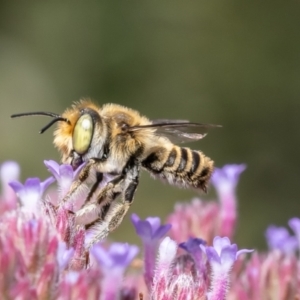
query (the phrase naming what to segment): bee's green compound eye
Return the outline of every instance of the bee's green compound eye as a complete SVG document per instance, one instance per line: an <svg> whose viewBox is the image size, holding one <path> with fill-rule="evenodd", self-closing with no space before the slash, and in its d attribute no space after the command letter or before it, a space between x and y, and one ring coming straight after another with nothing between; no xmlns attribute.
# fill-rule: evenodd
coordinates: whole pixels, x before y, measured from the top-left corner
<svg viewBox="0 0 300 300"><path fill-rule="evenodd" d="M92 138L93 134L93 122L92 118L89 114L85 114L80 117L77 122L74 129L73 134L73 147L75 151L79 154L84 154L88 149L91 143Z"/></svg>

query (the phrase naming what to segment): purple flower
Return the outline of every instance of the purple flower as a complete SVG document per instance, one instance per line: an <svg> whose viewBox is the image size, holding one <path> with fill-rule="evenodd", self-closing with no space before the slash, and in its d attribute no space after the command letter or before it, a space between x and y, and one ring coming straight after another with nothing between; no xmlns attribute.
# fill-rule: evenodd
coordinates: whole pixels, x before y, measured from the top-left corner
<svg viewBox="0 0 300 300"><path fill-rule="evenodd" d="M131 220L135 228L136 232L140 237L142 239L144 252L144 261L145 259L144 268L144 276L147 287L150 289L153 281L155 261L156 251L157 246L159 241L167 232L171 228L171 224L161 225L160 218L156 217L149 217L142 221L136 214L132 214Z"/></svg>
<svg viewBox="0 0 300 300"><path fill-rule="evenodd" d="M73 248L67 249L67 246L65 242L60 241L58 244L57 255L57 259L60 270L64 270L68 264L74 253L74 249Z"/></svg>
<svg viewBox="0 0 300 300"><path fill-rule="evenodd" d="M196 251L200 250L200 245L206 245L206 242L203 240L199 238L189 238L187 242L180 243L179 246L180 247L190 253L194 253L192 252Z"/></svg>
<svg viewBox="0 0 300 300"><path fill-rule="evenodd" d="M132 260L137 254L139 250L137 246L120 243L112 243L108 250L104 249L101 245L97 244L91 250L91 252L100 266L106 270L111 271L116 268L123 270L129 265Z"/></svg>
<svg viewBox="0 0 300 300"><path fill-rule="evenodd" d="M240 174L244 171L246 167L243 163L239 165L225 165L222 169L216 168L213 174L211 179L212 183L216 189L221 204L221 208L219 221L220 235L225 236L232 237L234 232L237 215L237 203L235 190L239 179Z"/></svg>
<svg viewBox="0 0 300 300"><path fill-rule="evenodd" d="M25 210L32 212L37 212L38 206L43 194L48 187L48 186L54 182L54 179L55 178L51 177L45 180L46 181L41 182L39 178L30 178L25 181L24 185L22 184L18 181L13 181L8 184L13 188L13 189L20 199L21 203Z"/></svg>
<svg viewBox="0 0 300 300"><path fill-rule="evenodd" d="M201 245L206 247L206 242L203 240L199 238L189 238L188 241L180 244L178 246L190 253L194 260L197 267L199 276L201 281L206 281L207 279L206 264L207 260L205 256L205 255L201 249Z"/></svg>
<svg viewBox="0 0 300 300"><path fill-rule="evenodd" d="M161 223L160 218L156 217L149 217L144 220L141 220L136 214L132 214L131 219L132 222L135 228L136 232L144 242L152 241L154 240L158 240L164 236L170 229L171 228L171 224L161 225Z"/></svg>
<svg viewBox="0 0 300 300"><path fill-rule="evenodd" d="M237 258L240 254L253 252L253 250L244 249L237 251L237 244L231 244L229 239L227 237L223 237L216 236L213 241L213 247L205 247L201 246L201 248L206 250L206 255L207 253L208 260L212 267L215 272L229 272Z"/></svg>
<svg viewBox="0 0 300 300"><path fill-rule="evenodd" d="M78 174L84 165L83 163L79 168L78 168L74 171L71 165L65 164L60 165L56 162L52 160L45 160L44 163L47 168L52 174L55 178L58 184L60 192L60 198L64 197L68 191L74 179Z"/></svg>
<svg viewBox="0 0 300 300"><path fill-rule="evenodd" d="M300 219L298 218L293 218L291 219L290 219L288 223L290 227L294 232L297 238L298 246L298 250L300 250Z"/></svg>
<svg viewBox="0 0 300 300"><path fill-rule="evenodd" d="M208 295L208 299L211 300L225 299L229 283L229 273L232 268L234 263L239 255L243 253L248 253L254 250L243 249L238 251L236 244L231 244L229 239L226 237L222 238L218 236L213 239L213 247L205 247L201 245L202 250L206 252L209 263L212 269L213 274L212 278L211 287L211 291Z"/></svg>
<svg viewBox="0 0 300 300"><path fill-rule="evenodd" d="M290 234L287 229L283 227L279 227L272 225L267 228L266 233L265 233L269 249L273 250L277 249L287 254L290 253L294 253L297 247L298 247L298 243L297 238L291 235Z"/></svg>
<svg viewBox="0 0 300 300"><path fill-rule="evenodd" d="M211 180L212 183L216 189L220 197L224 194L234 192L236 187L239 180L240 174L246 169L246 165L244 164L234 164L230 165L226 165L222 168L215 168Z"/></svg>
<svg viewBox="0 0 300 300"><path fill-rule="evenodd" d="M103 299L118 299L120 295L121 288L123 280L123 275L127 267L131 262L134 257L135 257L139 250L137 246L119 243L114 243L110 245L109 249L105 249L100 245L98 244L91 248L91 252L101 268L102 268L104 277L102 281L102 289Z"/></svg>
<svg viewBox="0 0 300 300"><path fill-rule="evenodd" d="M177 250L177 243L168 237L164 238L159 247L158 256L151 292L151 299L178 299L182 300L187 299L201 299L207 288L207 284L203 279L201 272L197 267L195 260L190 254L187 254L176 256ZM200 251L199 245L198 248Z"/></svg>

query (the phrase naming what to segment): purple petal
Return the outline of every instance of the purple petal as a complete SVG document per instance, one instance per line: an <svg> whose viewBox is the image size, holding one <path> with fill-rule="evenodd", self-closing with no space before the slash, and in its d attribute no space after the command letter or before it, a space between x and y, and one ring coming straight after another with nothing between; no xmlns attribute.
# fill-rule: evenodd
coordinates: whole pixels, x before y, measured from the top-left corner
<svg viewBox="0 0 300 300"><path fill-rule="evenodd" d="M208 260L213 263L216 263L221 264L221 262L220 257L216 251L213 247L206 247L205 249L207 256ZM202 246L201 248L203 249Z"/></svg>
<svg viewBox="0 0 300 300"><path fill-rule="evenodd" d="M57 181L59 178L59 164L56 162L52 160L45 160L44 163L47 168L53 175L56 179Z"/></svg>
<svg viewBox="0 0 300 300"><path fill-rule="evenodd" d="M213 241L213 246L217 252L220 257L221 253L221 252L223 248L230 245L231 244L229 238L225 237L222 238L218 236L216 236Z"/></svg>
<svg viewBox="0 0 300 300"><path fill-rule="evenodd" d="M24 186L27 192L31 193L32 192L39 193L41 192L41 188L40 183L41 183L39 178L28 178L25 182Z"/></svg>
<svg viewBox="0 0 300 300"><path fill-rule="evenodd" d="M74 173L71 165L65 165L67 164L63 165L62 165L59 167L60 177L63 177L73 180L74 176Z"/></svg>
<svg viewBox="0 0 300 300"><path fill-rule="evenodd" d="M40 183L41 189L41 193L43 194L50 185L54 182L55 182L55 181L54 177L50 177L48 178L44 181Z"/></svg>
<svg viewBox="0 0 300 300"><path fill-rule="evenodd" d="M294 218L290 219L288 223L290 227L294 232L297 236L298 235L300 234L300 219L298 218Z"/></svg>
<svg viewBox="0 0 300 300"><path fill-rule="evenodd" d="M109 269L113 267L120 267L123 269L125 269L136 255L137 254L139 250L137 246L119 243L113 243L108 250L103 249L101 245L97 245L92 248L91 250L93 255L100 265L105 267Z"/></svg>
<svg viewBox="0 0 300 300"><path fill-rule="evenodd" d="M287 229L283 227L279 227L272 225L267 228L265 235L267 239L270 249L277 248L278 244L280 245L285 239L289 237L289 233Z"/></svg>
<svg viewBox="0 0 300 300"><path fill-rule="evenodd" d="M139 223L140 219L138 215L133 213L131 216L131 220L135 228L138 226L138 221Z"/></svg>
<svg viewBox="0 0 300 300"><path fill-rule="evenodd" d="M150 223L142 220L138 222L136 229L136 233L143 239L151 239L152 237L152 229Z"/></svg>
<svg viewBox="0 0 300 300"><path fill-rule="evenodd" d="M203 240L199 238L189 238L187 242L182 242L184 243L179 244L179 248L180 247L190 253L194 253L192 252L199 250L200 245L206 245L206 242Z"/></svg>
<svg viewBox="0 0 300 300"><path fill-rule="evenodd" d="M139 250L137 246L130 246L127 244L117 243L113 243L110 248L109 251L111 257L114 262L114 265L119 266L126 268L134 257L138 252Z"/></svg>
<svg viewBox="0 0 300 300"><path fill-rule="evenodd" d="M113 265L113 261L108 252L102 246L98 244L91 248L91 252L94 257L97 261L99 265L104 267L109 268Z"/></svg>
<svg viewBox="0 0 300 300"><path fill-rule="evenodd" d="M75 250L74 249L74 248L67 249L67 246L65 242L59 242L58 246L57 255L57 259L60 269L62 270L66 267L73 255Z"/></svg>
<svg viewBox="0 0 300 300"><path fill-rule="evenodd" d="M158 229L161 223L160 218L156 217L149 217L144 220L148 222L149 222L150 226L151 226L153 234L157 229Z"/></svg>
<svg viewBox="0 0 300 300"><path fill-rule="evenodd" d="M139 248L137 246L133 245L128 245L127 243L127 253L125 261L123 263L126 267L130 264L133 259L137 254L139 252Z"/></svg>
<svg viewBox="0 0 300 300"><path fill-rule="evenodd" d="M170 229L173 226L170 224L165 224L167 225L163 225L158 228L154 233L152 237L154 239L159 239L163 237Z"/></svg>
<svg viewBox="0 0 300 300"><path fill-rule="evenodd" d="M235 188L238 182L240 174L246 169L246 165L242 164L238 165L233 164L231 165L226 165L222 168L215 168L214 172L213 173L211 181L212 183L219 192L226 192L230 191Z"/></svg>
<svg viewBox="0 0 300 300"><path fill-rule="evenodd" d="M251 253L255 250L253 249L242 249L238 251L237 250L236 257L237 259L238 257L238 256L243 254L246 253Z"/></svg>
<svg viewBox="0 0 300 300"><path fill-rule="evenodd" d="M9 185L15 192L17 194L24 188L23 184L22 184L18 181L15 180L10 182L9 181Z"/></svg>
<svg viewBox="0 0 300 300"><path fill-rule="evenodd" d="M223 266L225 270L229 270L231 268L235 261L237 256L236 257L237 251L237 245L235 244L231 244L233 245L229 245L223 248L220 257L222 266Z"/></svg>
<svg viewBox="0 0 300 300"><path fill-rule="evenodd" d="M296 249L298 245L297 239L293 236L291 236L287 229L284 227L279 227L272 225L267 228L266 233L265 233L268 245L270 249L277 249L282 251L286 253L293 253Z"/></svg>
<svg viewBox="0 0 300 300"><path fill-rule="evenodd" d="M74 172L74 178L78 177L77 176L83 168L87 163L88 162L86 162L82 163L79 167L78 166Z"/></svg>

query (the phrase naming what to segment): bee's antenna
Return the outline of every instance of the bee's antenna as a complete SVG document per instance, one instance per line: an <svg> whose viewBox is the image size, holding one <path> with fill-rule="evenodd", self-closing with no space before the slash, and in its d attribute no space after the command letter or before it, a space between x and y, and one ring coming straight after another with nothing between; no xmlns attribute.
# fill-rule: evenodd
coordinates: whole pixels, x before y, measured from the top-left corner
<svg viewBox="0 0 300 300"><path fill-rule="evenodd" d="M53 117L54 119L41 129L39 133L41 134L47 130L49 128L55 123L59 121L61 121L71 124L69 120L57 114L49 112L27 112L29 113L25 113L15 114L11 115L11 118L13 118L27 116L35 116L39 115Z"/></svg>
<svg viewBox="0 0 300 300"><path fill-rule="evenodd" d="M13 118L27 116L31 116L40 115L52 117L56 118L58 117L62 117L59 115L54 113L48 112L30 112L26 113L22 113L16 114L11 115L11 118Z"/></svg>

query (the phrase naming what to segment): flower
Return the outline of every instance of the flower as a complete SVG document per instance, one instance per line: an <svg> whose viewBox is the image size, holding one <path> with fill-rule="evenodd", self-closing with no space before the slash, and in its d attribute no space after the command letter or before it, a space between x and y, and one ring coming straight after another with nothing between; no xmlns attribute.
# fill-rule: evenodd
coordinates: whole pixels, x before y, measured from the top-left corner
<svg viewBox="0 0 300 300"><path fill-rule="evenodd" d="M293 218L291 219L290 219L288 223L290 227L294 232L296 236L298 243L298 250L300 250L300 219L298 218Z"/></svg>
<svg viewBox="0 0 300 300"><path fill-rule="evenodd" d="M14 211L1 218L0 235L0 270L1 274L5 274L1 280L0 293L2 296L7 295L7 299L54 299L58 282L58 272L59 268L58 261L56 260L58 248L58 239L54 231L48 225L46 220L33 218L25 213L18 211Z"/></svg>
<svg viewBox="0 0 300 300"><path fill-rule="evenodd" d="M208 278L206 270L207 266L206 267L207 259L203 252L201 248L201 246L206 246L207 243L203 240L199 238L189 238L187 242L180 243L179 246L181 248L188 252L193 258L197 267L199 275L199 280L203 281L201 282L206 282Z"/></svg>
<svg viewBox="0 0 300 300"><path fill-rule="evenodd" d="M225 273L229 272L237 258L240 254L253 252L253 250L244 249L237 251L237 244L231 244L229 238L216 236L213 241L213 246L204 248L201 244L201 248L206 252L208 259L209 263L210 263L212 268L215 273L219 273L220 272Z"/></svg>
<svg viewBox="0 0 300 300"><path fill-rule="evenodd" d="M59 267L61 270L65 269L70 260L74 254L74 250L73 248L69 248L68 250L66 243L61 241L60 241L58 245L57 255L57 259L59 266Z"/></svg>
<svg viewBox="0 0 300 300"><path fill-rule="evenodd" d="M131 220L135 228L136 232L141 238L144 242L156 241L163 237L166 233L170 230L171 226L170 224L163 225L159 225L162 223L158 217L149 217L144 220L141 220L136 214L132 214L131 216Z"/></svg>
<svg viewBox="0 0 300 300"><path fill-rule="evenodd" d="M131 214L131 220L135 228L136 232L142 240L143 244L145 264L144 262L144 278L147 286L150 291L153 280L155 262L156 256L156 250L159 240L170 230L171 226L170 224L162 225L160 219L157 217L149 217L142 221L136 214Z"/></svg>
<svg viewBox="0 0 300 300"><path fill-rule="evenodd" d="M298 246L298 242L296 237L290 235L290 234L286 228L282 227L277 227L273 225L267 228L266 232L266 236L269 248L271 250L277 249L286 253L294 253Z"/></svg>
<svg viewBox="0 0 300 300"><path fill-rule="evenodd" d="M207 243L203 240L199 238L189 238L187 242L180 243L179 246L180 247L187 251L187 252L192 253L200 251L200 246L203 245L205 246L206 244Z"/></svg>
<svg viewBox="0 0 300 300"><path fill-rule="evenodd" d="M45 191L48 187L51 184L55 181L53 177L51 177L45 180L46 181L41 182L39 178L30 178L25 181L24 185L20 183L21 182L15 180L10 182L9 184L15 192L19 197L21 201L21 203L25 210L32 211L30 212L37 213L40 203L40 201Z"/></svg>
<svg viewBox="0 0 300 300"><path fill-rule="evenodd" d="M164 299L163 296L168 293L167 289L169 280L169 269L176 255L177 249L177 243L168 237L165 237L159 246L157 262L153 279L153 285L151 288L151 299ZM165 299L169 299L166 296Z"/></svg>
<svg viewBox="0 0 300 300"><path fill-rule="evenodd" d="M228 287L229 279L229 273L232 268L234 263L240 254L245 253L249 253L254 250L243 249L238 251L236 244L231 244L229 239L226 237L222 238L218 236L213 239L213 246L207 247L206 248L202 245L200 246L207 255L208 261L212 269L212 273L213 273L211 285L211 290L208 294L208 299L211 300L225 299Z"/></svg>
<svg viewBox="0 0 300 300"><path fill-rule="evenodd" d="M299 295L300 285L299 278L300 270L297 257L292 254L286 255L285 253L278 251L273 251L266 253L254 253L248 262L243 262L242 267L238 270L233 269L231 278L232 286L228 294L227 300L255 300L266 299L266 295L268 295L268 299L276 299L285 300L296 299Z"/></svg>
<svg viewBox="0 0 300 300"><path fill-rule="evenodd" d="M99 265L103 271L102 292L104 296L103 299L116 299L120 296L123 279L123 275L126 269L132 260L137 254L139 250L137 246L119 243L114 243L107 249L98 244L91 248L91 252L96 261Z"/></svg>
<svg viewBox="0 0 300 300"><path fill-rule="evenodd" d="M113 243L108 250L104 249L100 244L95 245L91 250L92 253L98 263L106 270L111 271L115 268L123 271L137 254L138 252L138 247L134 245L131 245L119 243Z"/></svg>
<svg viewBox="0 0 300 300"><path fill-rule="evenodd" d="M219 228L219 234L222 236L227 236L230 238L232 238L234 231L237 215L236 187L239 180L240 175L247 167L243 164L237 165L233 164L231 165L226 165L222 168L215 168L212 177L211 181L215 188L219 197L220 205Z"/></svg>
<svg viewBox="0 0 300 300"><path fill-rule="evenodd" d="M224 197L226 194L230 194L234 193L241 173L246 169L246 165L244 164L228 164L230 165L226 165L222 168L215 168L212 176L211 181L218 193L220 198Z"/></svg>
<svg viewBox="0 0 300 300"><path fill-rule="evenodd" d="M47 168L52 174L55 178L58 184L59 188L60 198L62 199L66 194L71 186L71 185L73 181L79 173L84 165L83 163L79 168L78 168L74 171L71 165L65 164L60 165L56 162L52 160L45 160L44 163Z"/></svg>
<svg viewBox="0 0 300 300"><path fill-rule="evenodd" d="M167 237L161 242L159 247L157 264L153 281L151 299L195 299L202 299L201 297L205 296L208 284L203 278L208 277L202 273L203 271L208 273L207 268L200 270L194 258L189 254L185 254L176 256L177 250L177 246L176 242Z"/></svg>

